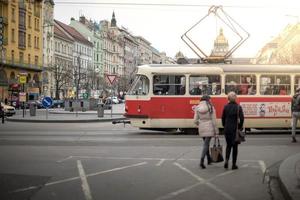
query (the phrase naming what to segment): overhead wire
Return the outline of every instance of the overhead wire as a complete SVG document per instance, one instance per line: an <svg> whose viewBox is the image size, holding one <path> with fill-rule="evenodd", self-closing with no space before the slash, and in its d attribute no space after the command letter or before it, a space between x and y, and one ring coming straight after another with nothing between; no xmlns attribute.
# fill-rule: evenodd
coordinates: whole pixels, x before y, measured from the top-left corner
<svg viewBox="0 0 300 200"><path fill-rule="evenodd" d="M160 6L171 7L210 7L213 5L203 4L180 4L172 3L174 4L168 3L142 3L122 2L105 2L85 1L77 1L71 0L73 1L60 0L62 1L55 1L55 4L62 5L101 5L120 6L151 6L156 7ZM295 5L290 7L283 6L279 5L261 5L257 6L243 5L225 5L227 4L221 6L228 8L235 8L254 9L278 9L276 8L285 9L299 9L300 7Z"/></svg>

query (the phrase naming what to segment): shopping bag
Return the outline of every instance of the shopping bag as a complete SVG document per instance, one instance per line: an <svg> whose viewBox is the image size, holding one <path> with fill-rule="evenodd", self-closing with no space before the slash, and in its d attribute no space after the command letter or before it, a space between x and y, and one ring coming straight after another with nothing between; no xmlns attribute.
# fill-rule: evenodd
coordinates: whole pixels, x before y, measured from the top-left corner
<svg viewBox="0 0 300 200"><path fill-rule="evenodd" d="M213 146L211 148L211 156L212 162L222 162L224 161L223 154L223 150L222 145L220 145L219 137L218 139L215 138Z"/></svg>
<svg viewBox="0 0 300 200"><path fill-rule="evenodd" d="M246 141L245 137L245 133L239 130L237 130L236 135L235 141L240 144L241 142L245 142Z"/></svg>

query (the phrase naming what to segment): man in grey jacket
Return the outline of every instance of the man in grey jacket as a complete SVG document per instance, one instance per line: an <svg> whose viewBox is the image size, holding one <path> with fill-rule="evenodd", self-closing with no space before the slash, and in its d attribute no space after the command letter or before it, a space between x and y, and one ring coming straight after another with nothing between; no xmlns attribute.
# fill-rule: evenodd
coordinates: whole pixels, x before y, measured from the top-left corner
<svg viewBox="0 0 300 200"><path fill-rule="evenodd" d="M296 93L292 98L291 104L292 118L292 142L297 142L296 137L296 131L297 123L300 118L300 87L296 89Z"/></svg>

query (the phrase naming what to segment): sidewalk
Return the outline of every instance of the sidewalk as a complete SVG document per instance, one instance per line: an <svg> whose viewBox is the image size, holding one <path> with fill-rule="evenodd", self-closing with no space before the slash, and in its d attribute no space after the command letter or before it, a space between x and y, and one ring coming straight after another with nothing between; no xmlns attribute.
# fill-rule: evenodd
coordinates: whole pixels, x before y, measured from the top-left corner
<svg viewBox="0 0 300 200"><path fill-rule="evenodd" d="M46 113L46 109L37 109L36 112L36 116L30 116L30 113L28 109L26 110L26 114L23 119L23 112L22 110L18 110L16 114L16 115L7 118L7 121L18 122L25 122L48 123L76 123L99 122L108 122L116 120L123 120L127 119L123 116L124 112L124 104L115 104L117 105L113 105L113 107L112 111L110 110L105 110L104 112L104 116L102 117L98 117L97 112L98 111L75 112L66 111L63 109L49 109L48 116L47 118Z"/></svg>
<svg viewBox="0 0 300 200"><path fill-rule="evenodd" d="M300 153L288 157L286 160L284 160L280 166L279 171L279 179L281 183L282 189L284 193L285 199L290 200L299 200L300 198Z"/></svg>

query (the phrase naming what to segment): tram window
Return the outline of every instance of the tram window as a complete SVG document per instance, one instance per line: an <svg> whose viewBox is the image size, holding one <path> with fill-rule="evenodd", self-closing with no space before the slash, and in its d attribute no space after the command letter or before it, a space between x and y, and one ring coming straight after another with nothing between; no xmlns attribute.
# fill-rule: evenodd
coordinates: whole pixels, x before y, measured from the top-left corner
<svg viewBox="0 0 300 200"><path fill-rule="evenodd" d="M289 95L291 91L290 76L288 75L262 75L260 78L260 93L263 95Z"/></svg>
<svg viewBox="0 0 300 200"><path fill-rule="evenodd" d="M227 94L232 91L239 95L255 95L256 93L256 76L253 74L243 74L241 75L226 75L225 82L225 93Z"/></svg>
<svg viewBox="0 0 300 200"><path fill-rule="evenodd" d="M146 76L142 75L138 75L134 81L132 87L129 91L128 94L131 95L147 95L149 92L149 80Z"/></svg>
<svg viewBox="0 0 300 200"><path fill-rule="evenodd" d="M154 95L184 95L185 93L185 76L183 75L157 75L153 76L153 91Z"/></svg>
<svg viewBox="0 0 300 200"><path fill-rule="evenodd" d="M295 82L294 89L294 93L296 93L296 89L300 87L300 76L295 76L294 84Z"/></svg>
<svg viewBox="0 0 300 200"><path fill-rule="evenodd" d="M189 93L192 95L219 95L221 92L221 79L219 75L199 75L197 76L190 76L189 82L189 86L190 90Z"/></svg>

